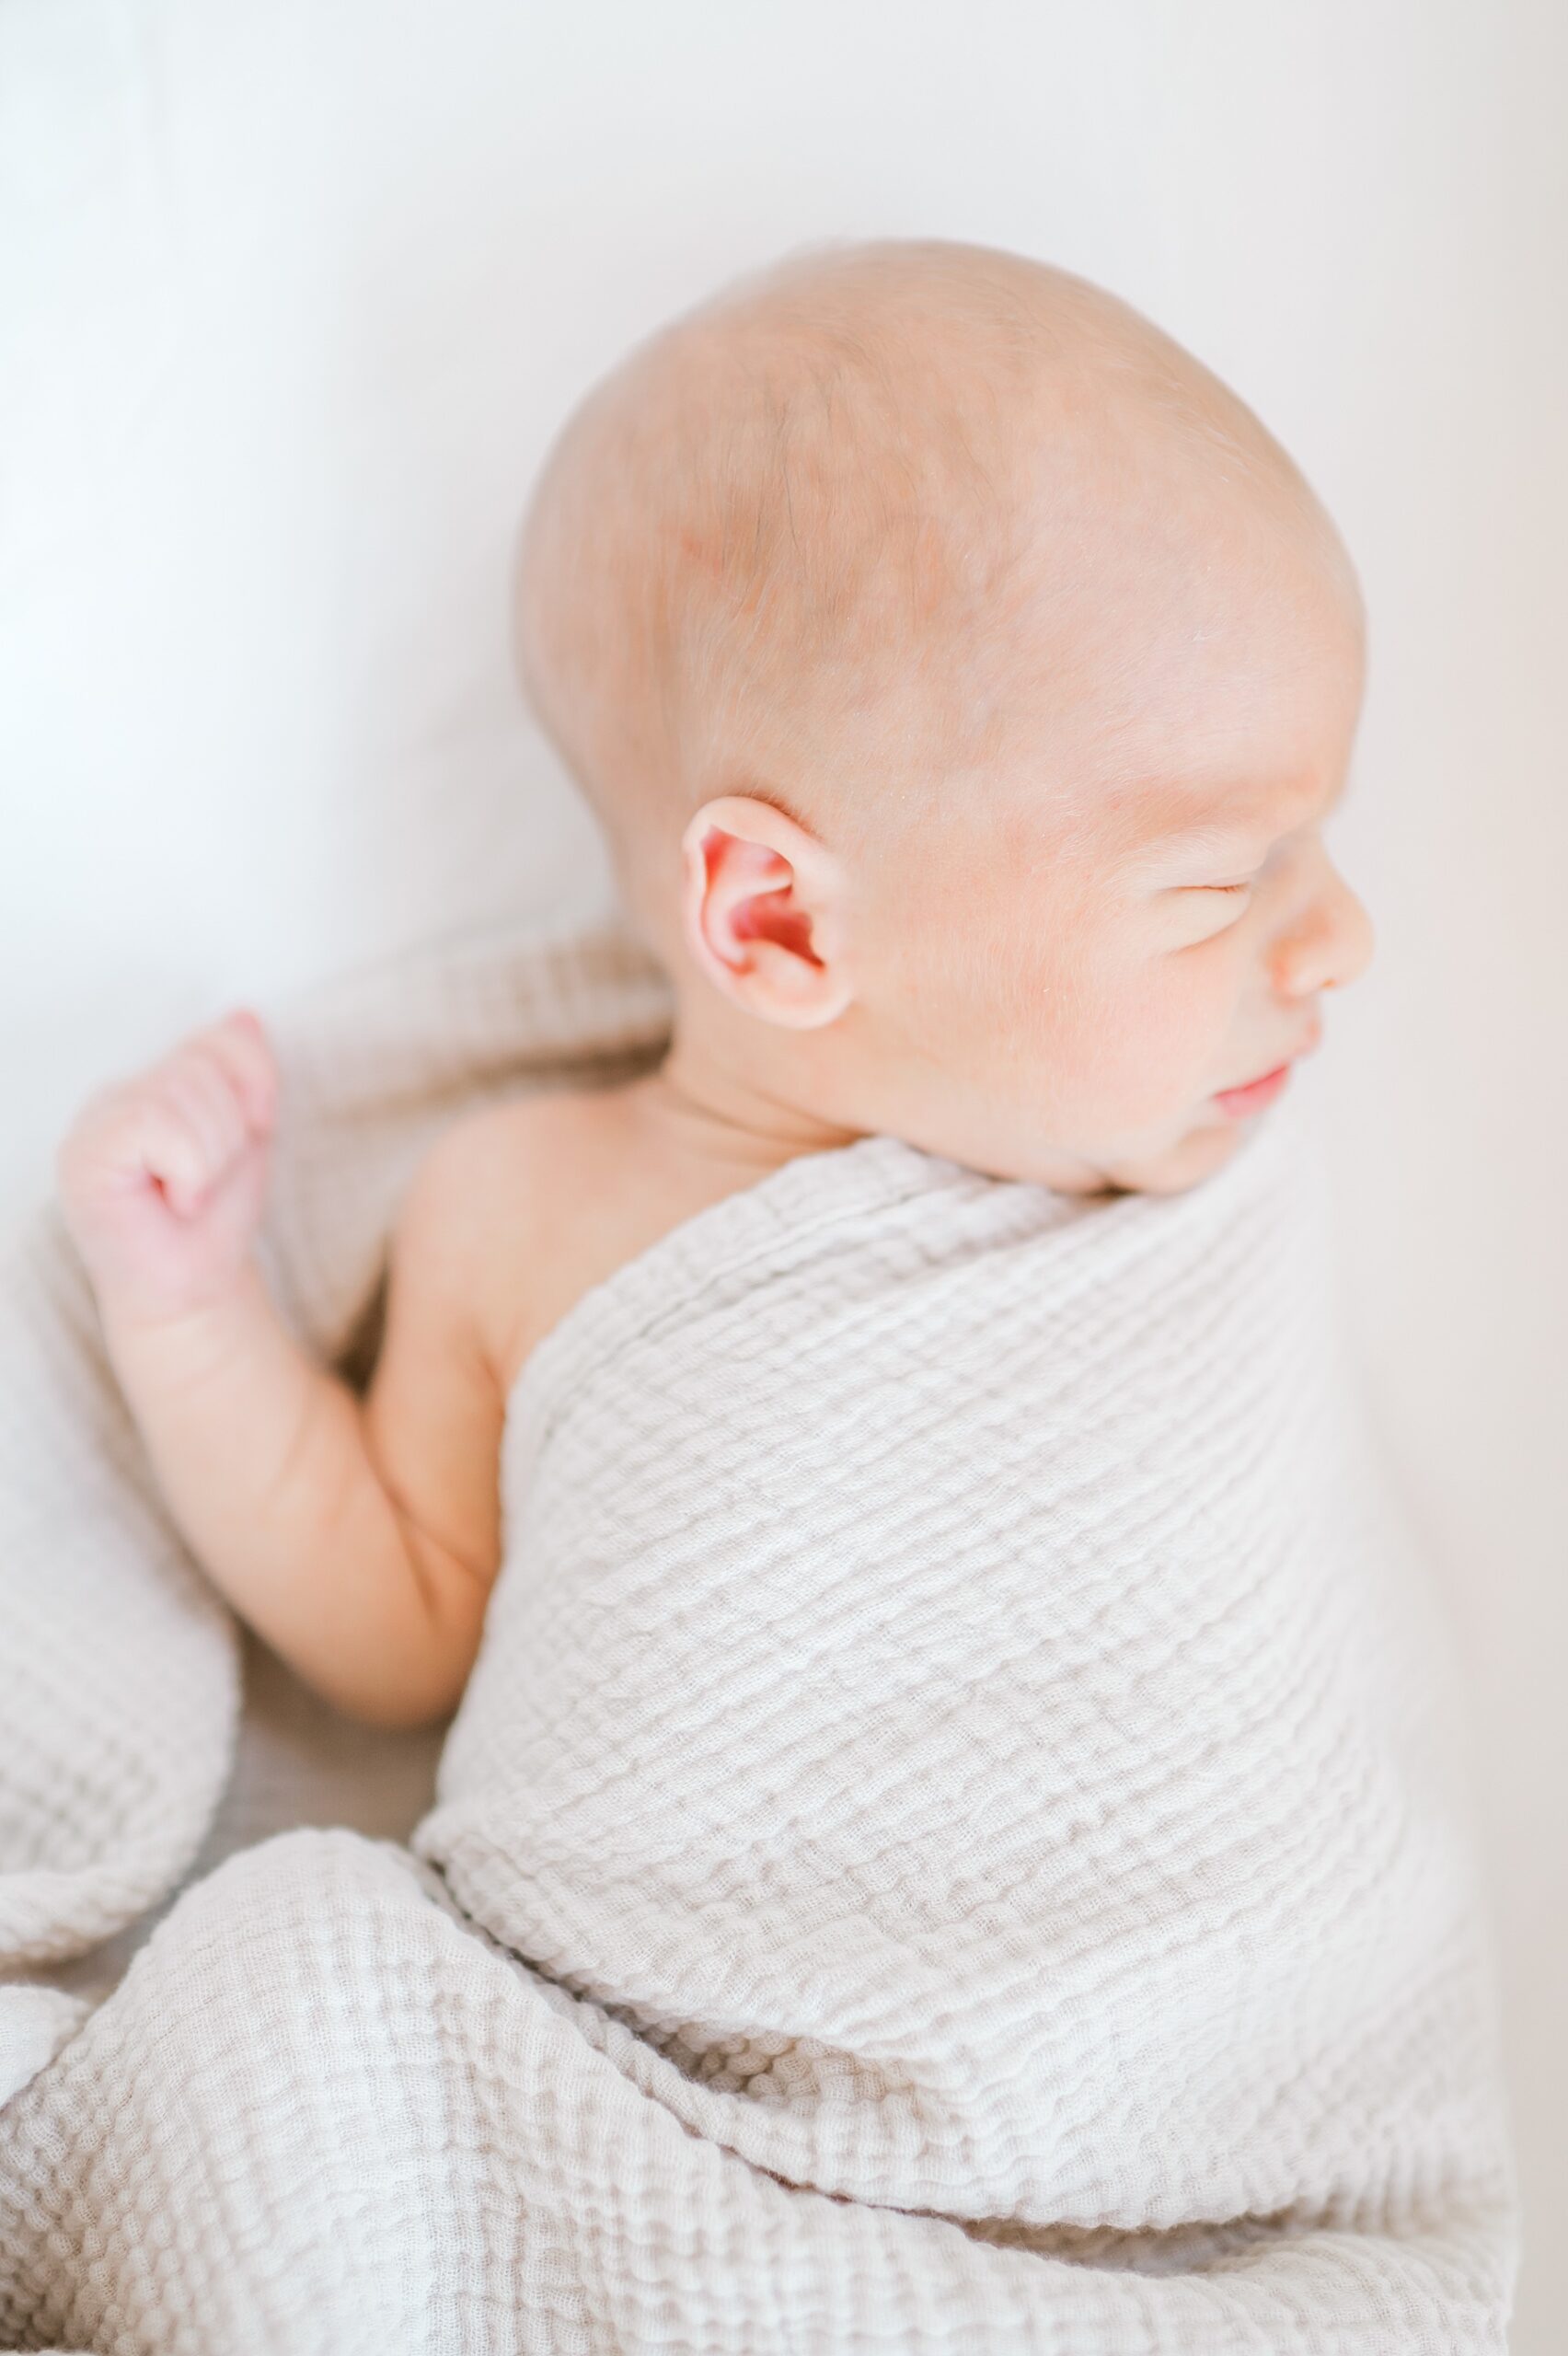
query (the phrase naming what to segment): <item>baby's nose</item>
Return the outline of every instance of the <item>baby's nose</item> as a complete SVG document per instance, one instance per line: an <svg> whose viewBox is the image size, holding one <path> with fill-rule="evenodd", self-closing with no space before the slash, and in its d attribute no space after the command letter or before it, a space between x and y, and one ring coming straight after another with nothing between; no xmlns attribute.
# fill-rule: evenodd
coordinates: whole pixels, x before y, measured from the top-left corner
<svg viewBox="0 0 1568 2356"><path fill-rule="evenodd" d="M1357 979L1370 963L1375 945L1375 931L1365 906L1343 878L1332 870L1322 888L1287 928L1274 953L1274 981L1283 996L1307 999L1320 990L1343 987Z"/></svg>

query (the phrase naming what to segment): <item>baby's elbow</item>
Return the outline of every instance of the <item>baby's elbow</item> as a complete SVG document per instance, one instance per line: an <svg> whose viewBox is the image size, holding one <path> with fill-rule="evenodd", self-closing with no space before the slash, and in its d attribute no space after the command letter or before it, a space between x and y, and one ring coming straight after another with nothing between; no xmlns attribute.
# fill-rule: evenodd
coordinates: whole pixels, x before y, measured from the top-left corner
<svg viewBox="0 0 1568 2356"><path fill-rule="evenodd" d="M368 1689L358 1686L327 1692L327 1697L341 1715L381 1732L421 1732L447 1724L454 1714L462 1691L444 1680L439 1684L390 1682Z"/></svg>
<svg viewBox="0 0 1568 2356"><path fill-rule="evenodd" d="M387 1607L361 1659L341 1664L332 1699L341 1713L384 1732L421 1732L447 1723L456 1710L477 1655L486 1597L470 1572L398 1516L399 1575L380 1591Z"/></svg>

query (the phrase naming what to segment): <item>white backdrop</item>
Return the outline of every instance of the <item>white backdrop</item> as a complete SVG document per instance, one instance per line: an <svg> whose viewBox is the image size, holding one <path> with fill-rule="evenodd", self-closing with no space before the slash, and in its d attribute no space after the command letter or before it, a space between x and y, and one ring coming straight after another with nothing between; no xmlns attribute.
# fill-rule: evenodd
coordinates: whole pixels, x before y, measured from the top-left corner
<svg viewBox="0 0 1568 2356"><path fill-rule="evenodd" d="M578 391L636 335L736 271L825 235L940 234L1015 245L1100 278L1166 324L1251 398L1318 482L1359 558L1373 618L1373 690L1338 850L1378 924L1378 960L1330 1017L1312 1080L1332 1128L1346 1287L1374 1396L1470 1656L1530 2245L1515 2348L1547 2356L1568 2285L1551 2251L1568 2207L1564 1655L1568 1558L1568 1092L1562 1040L1568 1011L1568 782L1554 696L1567 633L1568 359L1568 17L1550 0L5 0L0 17L0 1049L6 1083L0 1217L48 1186L52 1144L85 1090L233 1002L523 905L550 918L601 903L605 878L588 824L518 710L506 664L505 567L514 519L547 436Z"/></svg>

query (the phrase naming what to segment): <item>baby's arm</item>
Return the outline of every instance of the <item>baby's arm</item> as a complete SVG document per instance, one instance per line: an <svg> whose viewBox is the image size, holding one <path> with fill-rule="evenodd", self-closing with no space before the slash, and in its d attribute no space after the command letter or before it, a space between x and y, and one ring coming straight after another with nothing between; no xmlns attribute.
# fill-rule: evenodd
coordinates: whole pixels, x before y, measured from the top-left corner
<svg viewBox="0 0 1568 2356"><path fill-rule="evenodd" d="M250 1250L262 1207L276 1076L260 1026L241 1016L190 1040L151 1072L90 1101L56 1162L64 1210L95 1285L107 1347L171 1511L214 1584L305 1680L344 1710L381 1725L418 1725L452 1708L471 1668L500 1553L499 1454L504 1397L473 1317L478 1289L471 1164L484 1153L484 1115L448 1130L415 1173L392 1244L385 1337L371 1391L363 1401L300 1348L275 1311Z"/></svg>

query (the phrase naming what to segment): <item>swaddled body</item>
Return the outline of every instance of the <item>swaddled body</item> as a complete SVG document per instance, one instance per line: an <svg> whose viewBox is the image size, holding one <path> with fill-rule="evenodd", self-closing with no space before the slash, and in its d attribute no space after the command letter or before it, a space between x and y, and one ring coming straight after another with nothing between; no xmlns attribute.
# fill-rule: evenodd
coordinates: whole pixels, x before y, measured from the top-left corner
<svg viewBox="0 0 1568 2356"><path fill-rule="evenodd" d="M583 1297L523 1369L505 1429L506 1561L416 1857L342 1832L295 1832L241 1853L184 1893L111 1996L71 2032L37 2016L44 1991L7 1987L0 2015L17 2092L0 2112L0 2346L111 2347L133 2356L377 2356L388 2347L469 2356L965 2356L976 2346L1031 2356L1500 2356L1515 2256L1513 2209L1445 1666L1370 1462L1331 1317L1326 1235L1285 1119L1198 1191L1094 1202L988 1180L884 1138L800 1160L696 1215ZM177 1566L149 1557L144 1479L128 1451L98 1519L48 1522L52 1588L18 1549L30 1693L80 1691L70 1778L51 1779L63 1873L18 1860L1 1883L13 1940L116 1906L167 1813L222 1783L222 1746L192 1747L185 1722L229 1677L215 1623L192 1631ZM312 1220L354 1192L346 1142L298 1173ZM115 1628L118 1682L79 1679L86 1625ZM308 1220L289 1265L318 1264Z"/></svg>
<svg viewBox="0 0 1568 2356"><path fill-rule="evenodd" d="M439 1806L416 1836L467 1917L635 2035L637 2080L698 2132L789 2181L882 2205L1029 2226L1156 2228L1292 2211L1302 2226L1371 2210L1394 2223L1417 2163L1469 2168L1485 2138L1446 2017L1470 1936L1423 1723L1428 1668L1390 1607L1389 1545L1331 1387L1334 1369L1276 1136L1182 1204L1090 1203L985 1179L884 1138L799 1161L698 1216L586 1298L535 1355L512 1398L504 1464L508 1547L479 1661L442 1762Z"/></svg>

